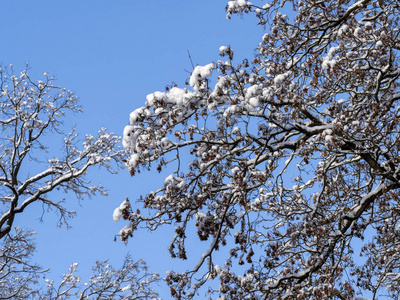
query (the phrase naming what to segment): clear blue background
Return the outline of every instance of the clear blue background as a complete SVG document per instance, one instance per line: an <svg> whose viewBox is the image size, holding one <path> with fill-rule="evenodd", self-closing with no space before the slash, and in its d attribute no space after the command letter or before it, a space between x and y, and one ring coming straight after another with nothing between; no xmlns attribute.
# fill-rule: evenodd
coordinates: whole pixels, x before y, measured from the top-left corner
<svg viewBox="0 0 400 300"><path fill-rule="evenodd" d="M146 95L158 90L163 91L165 86L175 82L182 87L192 68L188 55L189 50L194 64L203 65L219 59L219 46L231 45L235 52L236 60L253 57L254 50L261 39L263 31L253 16L235 17L226 21L224 8L228 0L189 0L181 1L141 0L91 0L57 1L8 0L1 3L0 32L0 64L5 65L12 63L18 73L29 61L31 77L38 80L46 70L57 77L57 85L76 91L85 112L67 121L67 130L76 123L79 134L96 133L100 127L105 127L114 133L121 134L132 110L144 105ZM41 207L32 207L17 218L17 225L37 231L37 253L34 260L44 267L51 267L50 277L57 279L74 262L79 262L79 274L86 280L94 261L108 259L116 266L120 265L126 253L130 252L134 259L144 258L151 270L160 272L162 277L172 266L179 271L190 269L199 259L190 253L188 262L181 263L169 258L167 248L173 235L173 228L166 228L154 233L142 230L125 246L121 241L113 242L114 237L125 224L112 222L112 211L128 196L132 201L145 194L164 180L155 171L131 177L125 169L117 175L111 175L93 168L88 176L95 182L101 182L109 192L108 198L99 196L79 203L72 194L66 195L68 208L76 210L78 214L70 223L71 229L57 228L57 216L51 213L45 215L43 224L39 221ZM168 300L167 288L161 287L161 296ZM192 246L201 251L203 244ZM58 156L58 149L52 149L54 156ZM53 194L56 198L64 195Z"/></svg>

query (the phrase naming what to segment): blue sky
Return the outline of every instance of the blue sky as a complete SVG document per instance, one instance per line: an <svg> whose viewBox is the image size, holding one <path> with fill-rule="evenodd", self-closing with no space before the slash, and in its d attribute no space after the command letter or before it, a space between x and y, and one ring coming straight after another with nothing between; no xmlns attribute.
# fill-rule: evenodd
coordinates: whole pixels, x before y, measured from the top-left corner
<svg viewBox="0 0 400 300"><path fill-rule="evenodd" d="M31 78L40 79L44 71L56 76L58 84L77 93L85 112L67 121L67 127L76 124L80 134L95 133L101 126L121 135L124 127L128 123L129 113L144 104L146 95L175 82L182 87L192 68L187 52L189 50L194 64L203 65L219 59L219 46L229 45L234 49L236 59L251 58L263 32L263 28L256 25L257 20L249 15L242 18L236 16L226 21L224 8L228 0L195 0L175 1L147 0L143 1L129 0L32 1L8 0L2 2L0 23L1 33L0 64L5 65L13 64L17 72L29 61ZM109 197L98 197L78 203L73 195L65 195L69 207L79 213L71 222L72 229L56 228L57 217L46 213L43 224L38 221L41 213L39 206L31 209L17 220L19 226L26 226L38 232L36 261L41 265L52 269L52 277L56 278L68 269L70 263L79 262L80 273L85 279L96 259L108 259L118 267L126 253L130 252L134 259L144 258L152 270L161 272L162 277L171 266L186 269L191 268L197 260L191 256L187 266L169 258L167 248L174 228L166 228L156 234L141 230L126 246L121 242L113 242L113 238L125 224L121 223L115 224L112 219L113 210L128 196L132 201L148 191L158 182L164 182L155 172L142 174L132 178L125 169L116 176L93 169L89 177L105 186L109 192ZM162 293L168 299L163 288Z"/></svg>

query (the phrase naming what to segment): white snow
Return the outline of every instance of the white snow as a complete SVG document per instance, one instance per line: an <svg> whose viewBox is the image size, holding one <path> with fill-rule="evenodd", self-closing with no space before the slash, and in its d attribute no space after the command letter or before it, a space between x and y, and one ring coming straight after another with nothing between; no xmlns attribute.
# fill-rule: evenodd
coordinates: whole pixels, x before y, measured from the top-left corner
<svg viewBox="0 0 400 300"><path fill-rule="evenodd" d="M124 287L120 290L123 292L128 291L131 287L131 285L129 285Z"/></svg>
<svg viewBox="0 0 400 300"><path fill-rule="evenodd" d="M240 171L240 168L237 166L235 166L235 167L231 169L231 173L234 175Z"/></svg>
<svg viewBox="0 0 400 300"><path fill-rule="evenodd" d="M219 49L219 50L221 53L226 52L229 50L229 47L225 46L221 46Z"/></svg>
<svg viewBox="0 0 400 300"><path fill-rule="evenodd" d="M168 176L165 178L165 180L164 184L166 185L173 182L174 181L174 177L172 174Z"/></svg>
<svg viewBox="0 0 400 300"><path fill-rule="evenodd" d="M275 85L279 85L285 80L286 76L283 74L279 74L281 75L277 75L274 79L274 81Z"/></svg>
<svg viewBox="0 0 400 300"><path fill-rule="evenodd" d="M348 25L342 25L338 31L338 35L340 36L345 32L348 30Z"/></svg>
<svg viewBox="0 0 400 300"><path fill-rule="evenodd" d="M113 217L114 222L118 222L122 216L122 213L124 209L126 209L127 206L129 206L129 202L128 200L124 200L119 207L114 210Z"/></svg>
<svg viewBox="0 0 400 300"><path fill-rule="evenodd" d="M115 209L113 213L113 218L114 222L118 222L122 216L122 212L119 207Z"/></svg>
<svg viewBox="0 0 400 300"><path fill-rule="evenodd" d="M165 138L162 138L161 143L163 147L167 147L171 142L170 141L167 137L163 137Z"/></svg>
<svg viewBox="0 0 400 300"><path fill-rule="evenodd" d="M258 107L259 103L259 99L257 97L254 97L250 98L248 102L249 102L250 105L254 108Z"/></svg>
<svg viewBox="0 0 400 300"><path fill-rule="evenodd" d="M201 81L205 78L211 76L212 70L213 70L215 66L214 63L210 63L205 66L196 66L192 73L190 77L190 86L194 87Z"/></svg>
<svg viewBox="0 0 400 300"><path fill-rule="evenodd" d="M136 123L139 118L139 117L143 112L145 108L146 107L142 107L137 109L132 112L131 112L129 120L130 122L130 124L132 124Z"/></svg>
<svg viewBox="0 0 400 300"><path fill-rule="evenodd" d="M139 154L135 153L134 153L129 157L128 164L129 166L133 168L137 166L138 164L139 158Z"/></svg>
<svg viewBox="0 0 400 300"><path fill-rule="evenodd" d="M332 67L336 64L336 60L333 57L335 53L338 49L338 47L331 47L329 51L327 56L323 58L322 67L324 69L329 69L327 68Z"/></svg>
<svg viewBox="0 0 400 300"><path fill-rule="evenodd" d="M362 33L362 29L359 27L357 27L354 31L354 36L358 38L360 38L360 36Z"/></svg>
<svg viewBox="0 0 400 300"><path fill-rule="evenodd" d="M175 87L171 89L168 95L168 101L178 105L178 106L182 106L187 105L187 101L189 97L190 99L190 94L188 95L187 91L188 90Z"/></svg>

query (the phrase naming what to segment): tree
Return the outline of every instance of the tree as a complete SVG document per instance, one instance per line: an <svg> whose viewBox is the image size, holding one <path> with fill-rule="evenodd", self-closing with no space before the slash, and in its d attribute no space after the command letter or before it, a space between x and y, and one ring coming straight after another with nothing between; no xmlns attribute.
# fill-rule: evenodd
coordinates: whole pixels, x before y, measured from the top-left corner
<svg viewBox="0 0 400 300"><path fill-rule="evenodd" d="M219 278L219 290L214 291L224 299L356 299L389 297L393 299L400 299L400 219L399 202L400 172L399 95L400 6L398 2L382 0L335 1L283 0L260 1L230 0L227 6L227 15L254 13L261 25L268 29L257 48L255 58L234 64L233 48L222 46L219 53L225 60L194 68L186 88L168 87L165 92L156 92L147 96L145 105L130 113L130 125L125 127L123 145L131 154L127 164L132 176L144 168L154 167L161 172L169 172L164 184L138 199L138 204L148 209L148 213L142 213L124 202L121 213L129 223L120 233L121 240L127 241L140 226L155 230L164 224L176 224L175 233L169 249L172 257L187 259L186 241L196 239L187 232L194 225L199 241L207 241L209 247L194 268L182 273L170 272L166 279L171 288L172 295L179 299L193 297L198 289L209 280ZM229 248L228 258L222 261L215 259L217 250ZM219 77L210 77L217 72Z"/></svg>
<svg viewBox="0 0 400 300"><path fill-rule="evenodd" d="M149 299L158 296L149 285L158 279L157 275L148 273L143 261L134 262L127 256L121 270L115 269L104 262L98 262L93 269L94 275L86 285L79 285L80 279L75 273L77 264L73 264L58 286L52 281L48 281L47 288L41 287L38 280L45 275L46 271L30 262L35 248L33 238L34 232L21 228L14 228L14 221L22 215L28 206L42 204L44 214L47 210L55 210L59 216L59 225L68 225L68 220L76 213L65 208L64 200L57 200L53 191L73 192L78 199L106 193L102 185L92 186L86 177L89 168L96 166L114 172L115 167L120 166L125 153L118 145L120 138L102 128L96 136L86 135L81 147L78 147L79 137L74 128L68 135L62 132L62 120L70 113L81 112L76 96L70 91L54 85L54 79L44 73L45 80L33 81L25 69L17 78L11 65L9 69L0 69L0 135L1 139L0 152L0 268L0 299L62 299L75 295L77 299L87 299L95 297L103 299ZM64 149L63 157L50 157L49 151L60 146ZM60 144L57 144L55 137L60 137Z"/></svg>

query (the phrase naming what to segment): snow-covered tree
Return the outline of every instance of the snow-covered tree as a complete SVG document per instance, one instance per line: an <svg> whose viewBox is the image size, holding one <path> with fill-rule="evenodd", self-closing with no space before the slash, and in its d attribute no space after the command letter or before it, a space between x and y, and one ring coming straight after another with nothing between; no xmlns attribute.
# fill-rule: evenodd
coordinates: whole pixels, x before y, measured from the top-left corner
<svg viewBox="0 0 400 300"><path fill-rule="evenodd" d="M71 265L68 274L64 274L61 283L55 286L53 281L47 280L47 291L39 293L38 299L48 300L49 299L64 299L69 298L82 300L87 299L107 299L111 300L118 299L132 300L147 299L158 299L158 293L151 288L151 284L159 280L159 276L155 273L151 274L147 272L147 268L145 262L141 260L134 262L128 255L124 261L123 266L119 269L115 269L106 261L97 261L93 269L93 273L88 282L83 284L80 277L75 274L78 263Z"/></svg>
<svg viewBox="0 0 400 300"><path fill-rule="evenodd" d="M8 299L23 300L30 299L34 300L69 299L106 299L110 300L119 299L129 300L134 299L158 299L158 293L152 288L152 284L159 281L158 274L149 272L144 261L133 261L129 256L125 257L123 264L119 269L115 269L107 261L97 261L92 270L92 274L87 281L79 276L77 271L78 263L72 264L67 273L62 275L61 280L46 279L48 269L43 269L39 266L30 263L35 250L35 245L33 241L33 232L22 229L16 227L16 233L12 236L8 234L0 250L0 299Z"/></svg>
<svg viewBox="0 0 400 300"><path fill-rule="evenodd" d="M33 239L34 232L14 226L15 220L20 219L19 224L23 223L24 212L28 206L42 205L44 213L49 210L55 210L59 217L59 225L68 225L68 220L76 213L67 209L63 200L56 199L61 195L52 191L71 192L79 199L106 193L101 185L93 186L86 178L88 169L96 166L112 172L121 165L125 151L118 146L120 138L102 128L96 136L86 135L79 146L80 138L74 129L68 134L63 133L63 118L67 118L68 114L81 112L76 96L70 91L56 86L53 79L45 72L43 80L33 81L25 70L16 75L12 66L0 70L0 247L0 299L64 299L68 297L83 299L153 299L157 295L149 285L157 279L157 275L147 273L145 264L141 261L135 263L127 256L122 269L115 269L104 262L97 263L93 270L93 276L86 285L79 285L80 279L75 273L77 264L72 265L69 273L64 276L64 280L59 284L49 281L46 289L39 281L47 271L30 262L35 248Z"/></svg>
<svg viewBox="0 0 400 300"><path fill-rule="evenodd" d="M141 225L153 230L164 224L175 224L175 233L169 249L172 257L187 259L186 242L198 239L210 245L194 268L182 273L170 271L166 279L170 286L172 295L179 299L193 297L200 286L212 279L219 279L219 288L215 293L225 299L331 299L400 298L400 133L400 66L400 5L398 1L378 0L278 0L260 1L230 0L227 5L227 17L237 14L254 14L266 31L253 58L234 63L234 50L224 45L219 50L223 60L194 68L185 88L174 87L148 95L145 105L130 113L130 125L125 127L123 145L131 154L127 164L132 175L144 168L153 168L166 173L165 183L137 200L137 204L122 203L117 219L121 216L130 222L120 232L120 238L126 242ZM197 230L197 237L189 234L191 225ZM225 261L220 258L223 253L228 253ZM133 206L143 206L142 213Z"/></svg>

